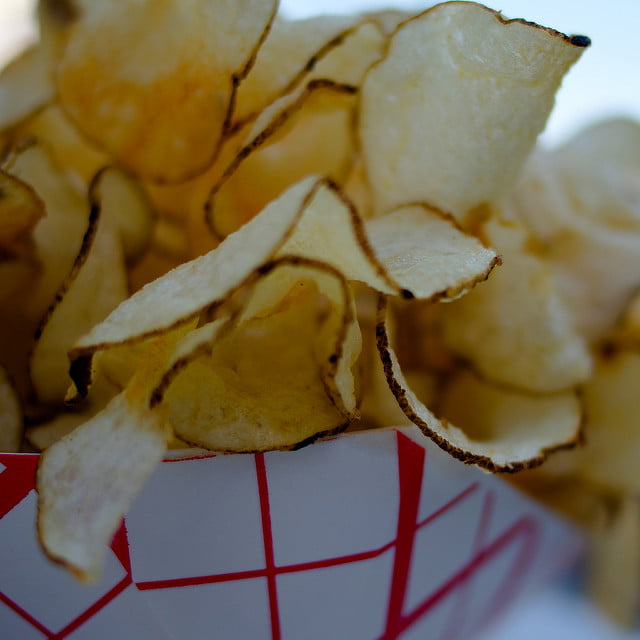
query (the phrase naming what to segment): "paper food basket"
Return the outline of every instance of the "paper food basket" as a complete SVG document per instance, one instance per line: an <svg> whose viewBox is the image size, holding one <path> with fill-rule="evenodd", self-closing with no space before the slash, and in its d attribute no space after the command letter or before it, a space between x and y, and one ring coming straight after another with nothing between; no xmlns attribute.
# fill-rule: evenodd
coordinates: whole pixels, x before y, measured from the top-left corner
<svg viewBox="0 0 640 640"><path fill-rule="evenodd" d="M574 561L582 546L578 532L510 487L505 481L458 462L427 441L415 427L347 434L295 452L191 457L161 463L113 539L101 582L85 587L45 559L35 537L36 498L34 476L38 455L0 454L0 545L3 565L0 574L0 635L4 640L133 638L137 640L189 639L378 640L458 640L473 638L491 619Z"/></svg>

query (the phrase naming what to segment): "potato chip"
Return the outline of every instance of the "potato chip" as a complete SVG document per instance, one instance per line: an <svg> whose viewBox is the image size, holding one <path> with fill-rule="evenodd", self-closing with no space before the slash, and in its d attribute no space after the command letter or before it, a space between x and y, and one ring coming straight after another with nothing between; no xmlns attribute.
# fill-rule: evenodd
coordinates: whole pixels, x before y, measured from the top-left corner
<svg viewBox="0 0 640 640"><path fill-rule="evenodd" d="M499 260L494 252L485 248L474 238L464 234L442 216L419 207L399 212L371 227L372 245L355 212L332 185L311 175L292 187L213 251L177 268L162 278L155 281L124 302L104 321L80 339L71 352L75 380L81 393L85 391L92 354L97 350L111 345L134 342L183 323L218 305L231 295L261 265L278 256L292 255L322 262L338 270L348 280L359 280L385 293L427 299L457 295L487 275ZM457 255L466 257L464 267L451 270ZM388 234L381 232L385 225L396 231ZM409 260L398 259L404 252L410 256Z"/></svg>
<svg viewBox="0 0 640 640"><path fill-rule="evenodd" d="M263 114L252 130L246 143L212 189L207 202L207 220L216 238L224 238L255 216L266 205L292 184L311 174L321 174L337 182L344 180L351 166L355 151L355 142L351 134L355 99L352 86L317 81L308 85L305 91L282 99ZM245 187L251 183L251 190Z"/></svg>
<svg viewBox="0 0 640 640"><path fill-rule="evenodd" d="M636 384L640 370L640 354L636 351L621 350L599 358L592 378L585 384L583 393L587 423L587 436L585 448L577 453L579 472L583 478L612 490L621 490L636 495L640 489L640 479L637 472L637 453L640 447L640 429L636 398Z"/></svg>
<svg viewBox="0 0 640 640"><path fill-rule="evenodd" d="M441 326L446 343L451 350L469 361L483 377L510 387L533 392L553 392L568 389L587 380L591 372L591 357L587 343L575 328L572 317L559 292L550 267L538 256L527 250L528 236L520 226L493 220L484 225L483 232L489 242L498 248L505 263L487 281L464 297L443 309Z"/></svg>
<svg viewBox="0 0 640 640"><path fill-rule="evenodd" d="M71 381L68 376L68 350L80 336L109 314L128 294L123 245L118 224L126 224L135 219L122 217L133 209L123 205L127 198L117 191L125 185L113 170L99 173L92 183L89 196L92 211L88 228L73 266L57 293L55 302L49 309L37 332L37 340L30 362L30 371L35 391L40 402L47 404L61 403L64 399Z"/></svg>
<svg viewBox="0 0 640 640"><path fill-rule="evenodd" d="M582 407L575 391L538 395L519 393L502 388L482 380L468 370L460 370L449 378L440 390L437 406L439 415L448 422L462 428L467 435L475 441L499 443L500 447L536 447L545 453L544 448L555 441L554 449L579 443L582 421Z"/></svg>
<svg viewBox="0 0 640 640"><path fill-rule="evenodd" d="M640 554L638 543L640 536L640 510L637 495L624 498L616 506L610 521L602 524L591 545L587 573L589 594L597 605L617 624L630 629L636 624L640 599Z"/></svg>
<svg viewBox="0 0 640 640"><path fill-rule="evenodd" d="M29 185L44 203L46 214L34 228L33 233L37 256L42 265L41 273L34 289L30 291L25 306L31 316L38 321L53 300L58 289L70 270L79 251L88 222L89 210L85 199L67 179L62 170L54 162L45 145L37 141L19 149L6 163L6 169L18 178Z"/></svg>
<svg viewBox="0 0 640 640"><path fill-rule="evenodd" d="M448 2L437 6L401 24L392 36L386 57L367 73L362 86L359 116L359 133L368 176L379 214L408 203L427 202L462 219L472 209L495 198L512 183L542 128L553 105L554 95L564 74L589 42L587 38L567 36L520 20L507 21L499 14L477 4L462 2Z"/></svg>
<svg viewBox="0 0 640 640"><path fill-rule="evenodd" d="M579 405L573 396L565 396L550 413L539 412L538 426L542 426L539 432L530 435L527 431L531 423L526 423L526 418L517 420L520 402L527 405L527 399L522 397L510 403L501 411L486 417L492 421L483 425L483 434L469 434L461 428L450 423L445 419L441 420L424 405L408 385L389 340L386 324L386 302L380 297L380 312L376 331L378 348L388 383L402 409L409 419L440 447L456 458L468 464L474 464L493 472L511 472L533 467L542 463L550 452L575 445L579 439L580 417ZM558 417L562 418L559 424L555 422ZM470 401L465 395L464 403ZM528 434L522 438L523 430Z"/></svg>
<svg viewBox="0 0 640 640"><path fill-rule="evenodd" d="M111 162L108 156L91 144L76 128L66 115L58 104L53 103L48 105L26 120L14 130L13 135L14 139L18 140L35 138L46 141L47 147L57 165L63 168L68 177L74 182L78 189L86 190L91 180L97 171Z"/></svg>
<svg viewBox="0 0 640 640"><path fill-rule="evenodd" d="M245 76L270 25L277 3L273 0L256 0L205 2L198 0L162 2L88 3L82 6L80 15L72 26L56 71L57 90L63 107L86 135L97 142L118 160L122 166L143 177L160 182L177 181L202 172L212 163L221 141L238 82Z"/></svg>
<svg viewBox="0 0 640 640"><path fill-rule="evenodd" d="M22 411L19 399L15 389L4 367L0 366L0 452L18 452L22 443L23 429L23 424Z"/></svg>
<svg viewBox="0 0 640 640"><path fill-rule="evenodd" d="M34 227L43 216L45 211L43 202L29 185L4 170L0 169L0 262L13 258L30 254L33 250L32 233Z"/></svg>
<svg viewBox="0 0 640 640"><path fill-rule="evenodd" d="M49 557L67 567L78 577L86 581L93 581L99 576L104 555L124 512L128 509L147 478L161 460L165 449L165 436L159 412L144 412L129 403L124 393L117 396L101 413L46 450L40 461L37 485L39 496L38 527L41 542Z"/></svg>
<svg viewBox="0 0 640 640"><path fill-rule="evenodd" d="M116 396L90 420L47 449L41 456L37 476L37 489L39 494L38 533L43 549L50 558L66 567L82 580L93 581L99 577L104 555L124 513L128 510L144 483L160 461L166 448L167 437L162 409L147 409L151 391L166 366L168 356L175 346L175 336L167 335L153 339L126 390Z"/></svg>
<svg viewBox="0 0 640 640"><path fill-rule="evenodd" d="M25 439L36 450L43 451L65 436L93 418L97 413L103 409L110 400L122 390L104 375L98 375L92 389L91 398L80 406L66 407L54 417L48 418L28 428L25 433Z"/></svg>
<svg viewBox="0 0 640 640"><path fill-rule="evenodd" d="M33 45L0 72L0 132L16 124L34 113L54 98L54 86L52 81L49 56L44 46L40 45Z"/></svg>
<svg viewBox="0 0 640 640"><path fill-rule="evenodd" d="M249 302L233 325L222 331L223 322L219 320L212 324L213 338L207 324L196 332L205 332L204 339L194 342L191 333L186 336L192 352L185 356L183 350L172 380L161 396L167 408L168 418L178 436L185 441L214 450L251 451L279 448L293 448L307 443L321 435L342 430L354 418L355 400L352 367L359 353L360 338L346 281L323 264L293 260L276 262L272 270L257 279Z"/></svg>
<svg viewBox="0 0 640 640"><path fill-rule="evenodd" d="M232 120L236 128L241 123L254 119L266 107L281 96L287 93L302 77L307 75L326 54L342 44L353 28L355 18L351 16L335 16L316 16L303 20L288 20L277 15L264 42L258 51L254 65L239 87L236 96Z"/></svg>
<svg viewBox="0 0 640 640"><path fill-rule="evenodd" d="M626 120L613 120L595 125L580 133L562 147L552 152L538 152L527 165L517 186L500 205L499 209L505 215L521 220L541 243L541 250L553 272L561 295L581 333L591 342L603 339L619 319L640 284L637 274L640 267L640 218L638 214L638 199L640 195L640 161L637 150L640 139L640 125Z"/></svg>

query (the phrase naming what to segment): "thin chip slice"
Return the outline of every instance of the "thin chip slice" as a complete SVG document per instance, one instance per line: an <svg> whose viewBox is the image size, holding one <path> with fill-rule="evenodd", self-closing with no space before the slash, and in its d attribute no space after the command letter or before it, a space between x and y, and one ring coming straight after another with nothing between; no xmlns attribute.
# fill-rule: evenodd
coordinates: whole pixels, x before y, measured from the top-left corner
<svg viewBox="0 0 640 640"><path fill-rule="evenodd" d="M499 428L494 425L495 432L489 434L488 439L473 438L460 428L436 417L419 399L408 385L389 340L386 324L386 303L381 296L378 322L376 331L378 348L388 383L402 409L409 419L440 447L456 458L468 464L474 464L494 472L512 472L540 465L552 451L573 446L579 441L581 415L575 398L563 402L559 414L562 418L559 428L551 419L551 429L549 421L541 420L544 427L543 433L529 434L522 439L522 420L511 422L512 412L511 408L500 417ZM517 435L511 429L521 430Z"/></svg>
<svg viewBox="0 0 640 640"><path fill-rule="evenodd" d="M591 356L586 342L574 326L572 317L559 293L550 267L539 257L527 250L528 235L518 226L494 220L483 226L483 233L491 244L497 247L503 256L504 264L484 283L459 300L452 303L442 310L442 329L446 343L451 350L471 362L472 366L485 378L518 389L534 392L553 392L568 389L585 381L591 373Z"/></svg>
<svg viewBox="0 0 640 640"><path fill-rule="evenodd" d="M355 141L351 134L355 103L353 87L332 82L318 81L308 85L304 91L286 97L275 103L263 114L252 130L245 144L212 189L206 205L207 220L215 236L221 239L233 232L253 217L289 186L309 175L316 174L323 175L339 183L345 180L349 172L355 152Z"/></svg>
<svg viewBox="0 0 640 640"><path fill-rule="evenodd" d="M54 162L50 153L42 142L33 142L19 149L7 162L6 169L32 188L45 205L46 214L34 228L33 233L37 256L42 266L41 273L36 286L30 291L25 306L30 316L38 321L54 299L55 294L70 271L78 253L87 227L89 212L85 197L77 191L69 181L61 168Z"/></svg>
<svg viewBox="0 0 640 640"><path fill-rule="evenodd" d="M284 259L257 273L249 297L237 318L231 324L223 317L188 334L176 353L175 364L168 372L170 381L164 380L160 399L166 404L169 420L178 437L193 444L215 450L236 451L255 451L279 448L295 448L325 434L342 430L355 416L355 393L352 369L360 350L360 336L346 283L339 274L322 264L292 259Z"/></svg>
<svg viewBox="0 0 640 640"><path fill-rule="evenodd" d="M43 451L91 419L106 406L108 402L123 390L104 375L98 375L95 383L92 388L91 397L79 407L66 407L61 413L50 419L28 428L25 433L25 438L29 444L37 450Z"/></svg>
<svg viewBox="0 0 640 640"><path fill-rule="evenodd" d="M362 86L359 116L359 132L368 177L374 193L378 212L385 212L407 203L428 202L463 219L469 210L494 198L512 183L542 128L553 105L554 95L564 74L589 42L585 37L570 38L560 33L518 20L510 21L481 5L467 2L447 2L401 24L392 36L386 57L367 73Z"/></svg>
<svg viewBox="0 0 640 640"><path fill-rule="evenodd" d="M40 458L36 486L39 494L38 533L42 547L51 559L65 566L81 580L94 582L100 575L104 556L111 538L147 479L161 460L166 448L167 436L163 411L159 407L151 411L148 406L152 390L159 380L176 343L177 335L167 334L148 342L146 351L126 389L115 397L89 421L47 449Z"/></svg>
<svg viewBox="0 0 640 640"><path fill-rule="evenodd" d="M34 45L13 61L0 74L0 131L17 124L34 113L53 99L54 93L53 80L51 76L51 62L46 48L41 45Z"/></svg>
<svg viewBox="0 0 640 640"><path fill-rule="evenodd" d="M147 0L112 3L91 2L82 6L81 14L71 28L63 54L57 65L57 88L62 105L84 133L110 152L122 165L138 175L159 182L180 180L204 171L212 162L220 144L238 80L246 74L261 42L268 31L277 3L273 0L221 0L214 2L199 0L156 2Z"/></svg>
<svg viewBox="0 0 640 640"><path fill-rule="evenodd" d="M41 544L51 559L66 566L80 579L90 582L98 579L108 545L124 513L128 510L148 477L160 461L165 450L166 442L162 420L159 412L143 411L129 402L124 392L91 420L49 448L41 457L37 479L39 497L38 528Z"/></svg>
<svg viewBox="0 0 640 640"><path fill-rule="evenodd" d="M534 448L544 451L551 444L556 449L559 444L574 445L579 441L582 422L582 407L575 391L543 395L529 395L504 389L482 380L468 370L462 370L448 379L438 398L438 414L448 422L462 428L469 437L478 442L493 443L496 450L508 448L517 451L519 447L526 451Z"/></svg>
<svg viewBox="0 0 640 640"><path fill-rule="evenodd" d="M334 186L321 178L310 176L292 187L213 251L176 269L145 287L123 303L104 321L80 339L71 352L74 368L74 378L82 394L89 384L92 354L111 345L139 341L196 317L204 310L218 306L245 282L258 267L279 256L289 255L322 262L337 270L348 280L358 280L386 294L429 299L456 294L488 275L498 259L494 252L483 247L476 239L462 233L438 214L423 210L423 215L399 211L397 222L403 231L391 235L391 243L382 238L371 244L360 219ZM457 253L467 264L467 269L451 271L451 256ZM411 269L397 259L404 247L411 255ZM415 238L424 239L421 254Z"/></svg>
<svg viewBox="0 0 640 640"><path fill-rule="evenodd" d="M266 107L279 97L287 92L299 77L306 74L316 66L317 62L335 47L340 46L353 27L354 16L316 16L303 20L290 20L277 16L263 44L258 51L254 66L240 85L237 92L232 119L235 127L240 123L253 119Z"/></svg>
<svg viewBox="0 0 640 640"><path fill-rule="evenodd" d="M22 441L23 431L23 421L21 405L14 386L7 373L4 367L0 365L0 452L18 452Z"/></svg>
<svg viewBox="0 0 640 640"><path fill-rule="evenodd" d="M13 133L13 138L17 140L34 138L45 140L56 164L63 168L79 188L86 189L96 172L102 167L111 163L108 156L89 142L77 129L57 103L50 103L20 125Z"/></svg>
<svg viewBox="0 0 640 640"><path fill-rule="evenodd" d="M68 376L69 363L67 352L79 337L104 318L127 297L128 293L123 247L115 217L122 215L122 198L112 192L117 180L108 180L112 172L106 171L98 174L92 183L89 196L91 211L89 225L73 267L56 295L55 303L49 309L38 330L36 344L30 360L30 370L34 388L40 402L52 404L61 403L64 399L71 381Z"/></svg>

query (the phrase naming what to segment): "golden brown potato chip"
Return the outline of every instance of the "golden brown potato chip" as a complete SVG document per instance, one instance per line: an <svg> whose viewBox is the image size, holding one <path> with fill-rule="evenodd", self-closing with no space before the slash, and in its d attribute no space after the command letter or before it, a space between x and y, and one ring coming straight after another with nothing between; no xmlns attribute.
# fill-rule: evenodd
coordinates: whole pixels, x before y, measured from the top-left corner
<svg viewBox="0 0 640 640"><path fill-rule="evenodd" d="M349 291L344 280L339 274L319 263L291 259L276 262L269 271L260 270L247 304L230 327L223 318L186 335L187 349L180 345L171 381L161 397L167 408L169 421L180 439L214 450L252 451L300 446L324 434L342 430L355 416L355 395L352 368L359 353L360 339Z"/></svg>
<svg viewBox="0 0 640 640"><path fill-rule="evenodd" d="M37 489L39 494L38 529L40 541L47 555L66 567L82 580L93 581L99 577L103 559L109 543L121 520L149 476L161 460L166 448L167 436L162 409L148 410L151 392L166 367L168 357L175 347L176 336L169 334L155 338L150 344L126 390L116 396L90 420L48 448L41 456L37 476Z"/></svg>
<svg viewBox="0 0 640 640"><path fill-rule="evenodd" d="M123 245L118 226L121 220L127 225L127 220L122 218L123 212L130 212L131 208L123 207L123 197L116 191L123 185L113 171L103 171L97 175L90 188L89 199L91 210L88 228L73 266L56 295L55 302L49 309L37 332L37 340L30 362L30 372L35 391L40 402L47 404L61 403L64 399L71 381L68 376L69 363L67 352L79 337L107 316L128 294Z"/></svg>
<svg viewBox="0 0 640 640"><path fill-rule="evenodd" d="M57 89L63 107L86 135L106 149L125 167L145 178L160 182L181 180L203 171L211 164L220 144L238 82L248 71L258 48L269 28L277 3L273 0L252 0L207 2L202 0L145 2L87 3L81 7L80 15L71 27L66 45L56 68Z"/></svg>
<svg viewBox="0 0 640 640"><path fill-rule="evenodd" d="M570 38L560 33L518 20L510 21L481 5L465 2L449 2L439 5L401 24L393 34L385 58L367 73L362 86L359 116L359 135L377 212L385 212L407 203L428 202L463 219L469 210L494 198L512 183L542 128L553 105L554 95L564 74L577 59L589 40L583 37Z"/></svg>
<svg viewBox="0 0 640 640"><path fill-rule="evenodd" d="M475 437L444 419L440 420L423 404L408 385L389 340L386 324L386 302L380 297L380 310L376 332L378 348L388 383L402 409L410 420L438 445L453 456L468 464L474 464L494 472L512 472L540 465L551 451L576 445L579 439L580 419L579 407L573 396L567 396L559 404L558 413L547 421L548 413L538 422L544 426L542 433L528 434L524 439L521 432L530 426L518 420L511 421L513 406L507 408L498 420L494 420L480 437ZM558 424L554 421L558 415L562 418ZM526 404L526 397L514 403L522 401Z"/></svg>
<svg viewBox="0 0 640 640"><path fill-rule="evenodd" d="M541 250L554 274L561 295L581 333L592 342L602 339L617 322L640 284L640 218L637 213L640 194L640 160L637 149L640 142L640 124L624 120L611 120L593 126L578 134L562 147L552 152L538 151L527 164L517 185L498 206L503 215L521 220L541 243Z"/></svg>
<svg viewBox="0 0 640 640"><path fill-rule="evenodd" d="M312 174L320 174L339 182L345 178L351 166L355 151L355 142L351 134L355 99L352 87L319 81L309 84L303 92L283 98L269 109L269 115L263 114L252 130L246 143L212 189L207 202L207 219L214 234L221 240L252 218L290 185Z"/></svg>
<svg viewBox="0 0 640 640"><path fill-rule="evenodd" d="M258 267L277 257L290 255L322 262L336 269L348 280L357 280L385 293L426 299L455 296L487 276L497 261L496 253L483 247L476 239L461 232L447 219L422 207L396 212L387 219L376 221L370 230L371 240L357 215L332 184L311 175L293 186L212 252L183 265L145 287L120 305L107 319L81 338L72 350L71 357L75 362L73 376L81 394L85 392L93 353L110 345L135 342L188 321L206 310L218 306L243 284ZM459 262L455 256L465 257L463 267L451 268ZM398 259L404 253L411 257L407 260Z"/></svg>
<svg viewBox="0 0 640 640"><path fill-rule="evenodd" d="M636 351L623 351L607 354L598 360L593 376L585 385L583 393L587 423L586 442L585 447L578 454L579 473L583 478L612 490L624 491L636 495L640 489L640 476L637 472L637 461L640 448L640 419L637 408L637 383L640 373L640 354Z"/></svg>
<svg viewBox="0 0 640 640"><path fill-rule="evenodd" d="M279 97L287 93L303 76L307 77L310 71L315 68L319 60L336 47L341 46L350 33L356 19L352 16L324 16L320 15L303 20L288 20L277 15L264 42L258 51L254 65L240 85L236 94L232 119L234 126L254 118L266 107Z"/></svg>
<svg viewBox="0 0 640 640"><path fill-rule="evenodd" d="M39 109L54 98L54 89L50 66L51 62L46 48L41 45L33 45L0 72L0 132L16 124L35 113Z"/></svg>
<svg viewBox="0 0 640 640"><path fill-rule="evenodd" d="M527 249L528 235L517 225L493 220L484 225L483 232L489 242L501 252L504 263L487 281L459 300L452 303L442 310L442 328L445 340L450 349L464 358L485 378L511 387L534 392L550 392L566 390L585 381L591 373L591 356L586 342L574 326L573 318L559 293L553 273L548 264Z"/></svg>
<svg viewBox="0 0 640 640"><path fill-rule="evenodd" d="M460 427L471 439L482 442L493 442L500 446L527 449L535 447L544 452L549 443L573 445L579 441L582 421L582 407L575 391L537 395L519 393L502 388L482 380L469 371L462 370L449 378L441 389L438 398L438 414L448 422Z"/></svg>
<svg viewBox="0 0 640 640"><path fill-rule="evenodd" d="M31 316L38 320L53 301L57 290L69 272L79 251L88 222L89 210L84 196L77 191L67 179L60 167L56 165L44 144L36 142L19 149L7 162L6 169L32 188L45 205L46 215L38 222L33 231L33 236L36 247L36 254L42 266L40 276L35 287L30 291L25 306Z"/></svg>
<svg viewBox="0 0 640 640"><path fill-rule="evenodd" d="M34 227L43 216L45 212L44 204L35 192L31 186L0 168L0 263L12 258L29 256L33 251L32 231Z"/></svg>
<svg viewBox="0 0 640 640"><path fill-rule="evenodd" d="M46 141L47 147L57 165L63 168L68 177L80 188L85 190L93 177L101 167L108 165L110 161L107 155L92 145L76 128L62 110L59 104L53 103L48 105L26 120L14 131L13 136L16 140L35 138Z"/></svg>

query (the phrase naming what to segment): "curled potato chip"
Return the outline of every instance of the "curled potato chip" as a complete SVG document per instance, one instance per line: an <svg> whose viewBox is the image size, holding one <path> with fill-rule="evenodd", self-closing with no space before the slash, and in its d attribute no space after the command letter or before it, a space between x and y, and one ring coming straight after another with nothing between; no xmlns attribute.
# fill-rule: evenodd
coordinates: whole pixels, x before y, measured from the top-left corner
<svg viewBox="0 0 640 640"><path fill-rule="evenodd" d="M180 180L204 171L212 162L220 144L238 82L248 71L258 48L267 33L277 5L274 0L254 0L206 2L202 0L176 1L158 3L147 0L143 2L87 3L81 7L79 18L71 26L66 44L57 65L56 81L61 104L85 134L106 149L125 167L145 178L162 182Z"/></svg>
<svg viewBox="0 0 640 640"><path fill-rule="evenodd" d="M178 347L174 364L157 390L155 401L166 404L169 421L180 439L215 450L252 451L278 448L294 448L326 434L344 429L355 413L355 395L352 368L359 353L360 337L348 288L340 274L322 264L290 258L277 261L258 271L248 300L234 320L219 319L189 333Z"/></svg>
<svg viewBox="0 0 640 640"><path fill-rule="evenodd" d="M79 337L101 320L128 295L123 246L118 227L123 211L123 199L117 190L121 184L111 171L101 171L91 185L89 196L91 211L88 228L73 266L56 295L54 304L50 307L37 332L37 340L30 362L30 371L35 392L42 403L54 403L63 401L71 381L68 376L69 365L67 351Z"/></svg>
<svg viewBox="0 0 640 640"><path fill-rule="evenodd" d="M78 407L67 406L59 413L53 417L49 417L26 429L25 438L29 444L37 450L43 451L74 430L91 419L106 406L109 401L122 390L104 375L98 374L92 389L91 397Z"/></svg>
<svg viewBox="0 0 640 640"><path fill-rule="evenodd" d="M33 230L36 254L42 266L36 285L29 293L26 307L30 315L38 320L52 302L58 289L70 270L79 251L87 225L89 212L85 199L67 179L60 167L56 165L45 145L39 142L33 142L20 149L8 160L6 167L8 171L30 186L44 203L46 214L38 223Z"/></svg>
<svg viewBox="0 0 640 640"><path fill-rule="evenodd" d="M0 452L18 452L22 441L23 429L23 422L21 405L15 388L4 367L0 365Z"/></svg>
<svg viewBox="0 0 640 640"><path fill-rule="evenodd" d="M277 16L264 42L258 51L255 63L238 88L236 95L232 120L237 128L239 123L253 119L266 107L282 95L286 93L315 67L318 61L334 48L340 46L353 27L354 18L350 16L316 16L303 20L290 20Z"/></svg>
<svg viewBox="0 0 640 640"><path fill-rule="evenodd" d="M84 424L48 448L40 458L36 484L39 495L38 526L39 538L45 552L50 558L66 567L80 579L90 582L99 577L104 556L111 538L145 482L162 458L166 448L167 436L162 408L150 410L148 406L152 390L159 380L178 339L178 335L169 333L155 338L147 344L144 358L137 363L137 368L126 389L109 401L105 408Z"/></svg>
<svg viewBox="0 0 640 640"><path fill-rule="evenodd" d="M440 447L456 458L468 464L474 464L493 472L512 472L536 466L542 463L550 453L556 450L573 446L579 441L581 419L579 405L572 395L561 397L553 411L538 411L537 422L540 431L522 437L522 431L527 432L531 424L517 414L528 402L527 398L512 398L497 412L493 409L482 426L482 433L469 434L464 430L436 417L420 400L408 385L389 340L386 322L386 303L381 296L376 332L378 348L388 383L402 409L410 420ZM500 395L499 391L493 391L494 395ZM560 423L556 424L557 417L561 418ZM470 399L465 396L464 403Z"/></svg>
<svg viewBox="0 0 640 640"><path fill-rule="evenodd" d="M386 56L367 73L362 85L359 115L359 133L368 177L375 196L377 212L386 212L404 204L425 201L462 219L471 209L494 198L512 183L542 128L553 105L554 95L564 74L577 59L589 40L583 37L570 38L560 33L518 20L509 20L481 5L465 2L446 2L402 23L392 35Z"/></svg>
<svg viewBox="0 0 640 640"><path fill-rule="evenodd" d="M591 373L591 356L586 342L574 326L573 319L560 294L549 265L527 249L528 236L520 226L492 220L482 228L489 242L499 249L505 263L487 281L459 300L443 308L441 326L446 343L452 351L468 360L483 377L511 387L534 392L551 392L565 390L585 381Z"/></svg>
<svg viewBox="0 0 640 640"><path fill-rule="evenodd" d="M322 262L336 269L348 280L357 280L385 293L426 299L454 295L487 276L498 260L494 252L483 247L476 239L461 232L439 214L422 209L397 212L394 216L376 223L371 230L372 244L360 219L334 186L321 178L310 176L292 187L237 232L231 235L214 251L183 265L145 287L123 303L105 320L80 339L71 351L72 374L81 394L88 384L92 354L111 345L134 342L188 321L207 309L215 308L240 287L259 266L278 256L291 255ZM465 267L452 269L456 254L465 258ZM384 225L397 226L396 233L384 234L380 232ZM410 264L398 258L404 251L410 256Z"/></svg>
<svg viewBox="0 0 640 640"><path fill-rule="evenodd" d="M224 238L254 216L272 200L292 184L311 174L320 174L339 182L345 178L350 168L355 151L355 142L351 134L355 98L352 86L322 81L313 81L301 92L283 98L263 114L252 130L246 143L213 187L206 204L207 221L217 238ZM251 190L245 187L251 183Z"/></svg>
<svg viewBox="0 0 640 640"><path fill-rule="evenodd" d="M40 541L49 557L70 569L76 576L85 581L95 581L100 574L102 562L110 541L122 518L150 474L161 460L165 449L165 434L159 412L143 411L129 402L124 391L91 420L50 447L41 457L37 479L39 497L38 526Z"/></svg>
<svg viewBox="0 0 640 640"><path fill-rule="evenodd" d="M499 446L527 449L534 447L543 452L552 442L554 447L574 445L579 442L582 423L582 407L575 391L538 395L519 393L502 388L482 380L469 371L462 370L450 377L438 397L438 413L447 421L463 429L467 435L475 441L500 443Z"/></svg>

